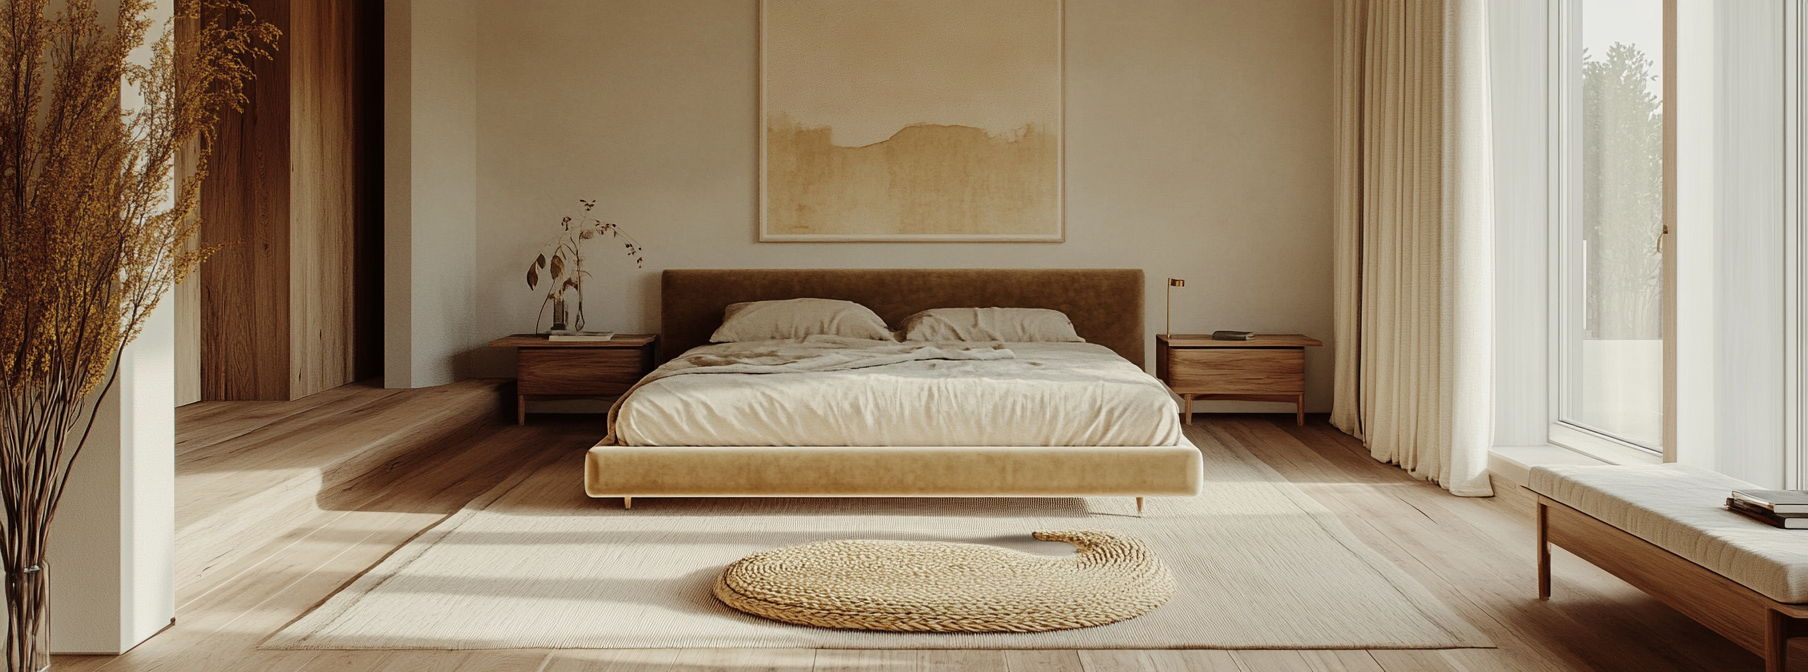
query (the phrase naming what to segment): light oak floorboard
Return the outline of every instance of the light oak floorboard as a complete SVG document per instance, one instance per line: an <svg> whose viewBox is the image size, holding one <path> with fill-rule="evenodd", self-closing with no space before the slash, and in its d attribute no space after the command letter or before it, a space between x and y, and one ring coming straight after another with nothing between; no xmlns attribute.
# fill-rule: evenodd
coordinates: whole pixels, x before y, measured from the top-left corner
<svg viewBox="0 0 1808 672"><path fill-rule="evenodd" d="M920 669L920 652L912 650L864 650L825 649L818 650L815 659L814 672L914 672Z"/></svg>
<svg viewBox="0 0 1808 672"><path fill-rule="evenodd" d="M919 658L919 669L923 672L1004 672L1008 670L1005 651L999 650L923 650Z"/></svg>
<svg viewBox="0 0 1808 672"><path fill-rule="evenodd" d="M1007 650L1004 655L1009 672L1083 672L1084 668L1077 650Z"/></svg>
<svg viewBox="0 0 1808 672"><path fill-rule="evenodd" d="M1426 484L1400 479L1405 473L1331 442L1302 443L1292 433L1270 421L1225 419L1206 429L1213 437L1259 448L1260 457L1333 511L1367 544L1407 571L1506 649L1528 648L1533 655L1521 660L1519 669L1575 669L1720 670L1746 652L1602 571L1560 552L1558 576L1584 577L1566 597L1576 608L1560 608L1561 598L1548 603L1535 600L1531 509L1517 507L1518 497L1457 498ZM1621 637L1600 638L1603 628L1620 633Z"/></svg>
<svg viewBox="0 0 1808 672"><path fill-rule="evenodd" d="M339 504L298 521L290 532L181 589L176 625L122 656L58 656L58 672L377 670L393 669L606 672L635 670L914 671L1254 672L1258 671L1465 672L1527 671L1758 672L1759 659L1567 552L1556 552L1553 600L1535 600L1531 499L1523 490L1498 482L1494 498L1458 498L1370 457L1366 447L1317 418L1298 428L1289 415L1201 415L1188 435L1195 441L1240 444L1320 502L1375 551L1400 567L1495 641L1499 648L1432 651L949 651L741 649L428 651L261 651L256 644L307 612L396 549L525 465L583 450L602 433L598 418L537 417L530 426L481 426L439 451L382 464L383 473L354 478L327 498ZM213 445L235 443L275 422L294 430L270 431L271 442L220 450L244 455L245 469L289 460L261 454L347 434L312 413L327 413L327 404L285 415L266 402L234 402L246 413L221 405L194 405L180 413L179 436L213 436ZM407 391L379 398L368 414L430 395ZM1808 641L1801 640L1792 648L1793 672L1808 672ZM224 464L222 455L189 464L210 470ZM208 493L179 490L178 498L207 497Z"/></svg>
<svg viewBox="0 0 1808 672"><path fill-rule="evenodd" d="M1246 672L1229 650L1088 650L1078 652L1085 672Z"/></svg>
<svg viewBox="0 0 1808 672"><path fill-rule="evenodd" d="M817 651L813 649L688 649L680 652L675 662L680 669L696 672L811 672L814 666Z"/></svg>
<svg viewBox="0 0 1808 672"><path fill-rule="evenodd" d="M380 672L388 670L446 670L462 666L470 657L470 653L461 651L326 651L317 656L303 668L301 672Z"/></svg>
<svg viewBox="0 0 1808 672"><path fill-rule="evenodd" d="M179 461L191 454L298 418L315 419L354 409L402 391L382 388L379 381L367 381L338 387L287 402L233 402L209 401L177 408L177 423L194 429L180 434L176 448Z"/></svg>
<svg viewBox="0 0 1808 672"><path fill-rule="evenodd" d="M620 650L560 650L554 652L542 672L654 672L680 669L675 662L681 651L676 649L624 649Z"/></svg>
<svg viewBox="0 0 1808 672"><path fill-rule="evenodd" d="M1458 668L1448 659L1444 657L1443 651L1374 650L1373 650L1368 652L1385 672L1458 672Z"/></svg>
<svg viewBox="0 0 1808 672"><path fill-rule="evenodd" d="M1248 670L1261 670L1277 672L1384 672L1379 664L1365 651L1242 650L1233 652L1233 657Z"/></svg>
<svg viewBox="0 0 1808 672"><path fill-rule="evenodd" d="M539 672L550 661L552 654L551 650L533 649L520 649L516 650L489 650L470 652L469 656L455 668L450 668L452 672ZM434 669L449 669L444 667L438 667Z"/></svg>

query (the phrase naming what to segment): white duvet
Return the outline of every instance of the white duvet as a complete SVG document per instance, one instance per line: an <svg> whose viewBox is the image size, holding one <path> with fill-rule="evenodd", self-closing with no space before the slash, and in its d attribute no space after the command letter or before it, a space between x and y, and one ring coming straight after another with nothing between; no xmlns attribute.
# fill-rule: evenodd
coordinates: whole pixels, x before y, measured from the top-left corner
<svg viewBox="0 0 1808 672"><path fill-rule="evenodd" d="M609 443L638 446L1143 446L1176 445L1181 437L1177 408L1166 388L1150 375L1103 346L1083 343L902 343L817 336L808 339L710 345L694 349L660 367L620 400L612 411Z"/></svg>

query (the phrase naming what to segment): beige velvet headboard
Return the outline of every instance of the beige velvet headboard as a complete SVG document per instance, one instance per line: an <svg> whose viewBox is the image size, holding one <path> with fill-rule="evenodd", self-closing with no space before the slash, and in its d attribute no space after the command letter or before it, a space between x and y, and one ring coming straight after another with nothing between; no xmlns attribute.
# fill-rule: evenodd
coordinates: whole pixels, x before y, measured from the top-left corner
<svg viewBox="0 0 1808 672"><path fill-rule="evenodd" d="M1081 338L1110 348L1139 367L1144 365L1144 272L1139 269L785 269L702 269L664 271L662 281L662 336L660 362L706 343L719 324L726 306L737 302L799 298L827 298L858 302L870 308L894 328L908 315L922 310L946 307L1019 307L1055 309L1068 315Z"/></svg>

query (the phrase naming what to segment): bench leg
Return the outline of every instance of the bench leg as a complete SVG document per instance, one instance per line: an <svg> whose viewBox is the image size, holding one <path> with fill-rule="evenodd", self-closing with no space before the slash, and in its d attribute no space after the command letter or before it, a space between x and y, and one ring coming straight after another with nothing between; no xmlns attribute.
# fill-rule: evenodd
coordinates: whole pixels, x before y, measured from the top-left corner
<svg viewBox="0 0 1808 672"><path fill-rule="evenodd" d="M1548 537L1548 506L1540 500L1536 505L1537 563L1537 581L1538 599L1543 600L1549 600L1551 589L1550 548Z"/></svg>
<svg viewBox="0 0 1808 672"><path fill-rule="evenodd" d="M1788 666L1786 662L1789 638L1789 618L1781 612L1769 609L1764 644L1765 650L1763 654L1766 672L1785 672Z"/></svg>

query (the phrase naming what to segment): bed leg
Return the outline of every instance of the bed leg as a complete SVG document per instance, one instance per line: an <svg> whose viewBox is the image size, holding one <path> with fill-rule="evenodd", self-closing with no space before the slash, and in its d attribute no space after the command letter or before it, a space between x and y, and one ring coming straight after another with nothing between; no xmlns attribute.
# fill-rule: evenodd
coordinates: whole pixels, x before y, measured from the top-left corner
<svg viewBox="0 0 1808 672"><path fill-rule="evenodd" d="M1537 563L1537 578L1538 600L1548 600L1551 592L1551 568L1550 547L1548 537L1548 506L1541 499L1536 505Z"/></svg>
<svg viewBox="0 0 1808 672"><path fill-rule="evenodd" d="M1136 497L1137 512L1139 516L1143 513L1144 505L1144 497Z"/></svg>
<svg viewBox="0 0 1808 672"><path fill-rule="evenodd" d="M632 496L623 496L624 509L632 509Z"/></svg>

